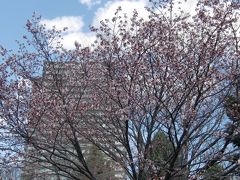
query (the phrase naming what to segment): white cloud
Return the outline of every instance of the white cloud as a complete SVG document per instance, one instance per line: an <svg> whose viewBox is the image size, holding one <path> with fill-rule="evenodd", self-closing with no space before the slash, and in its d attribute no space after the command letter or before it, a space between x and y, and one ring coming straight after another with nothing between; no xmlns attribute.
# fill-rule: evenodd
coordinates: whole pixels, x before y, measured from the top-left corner
<svg viewBox="0 0 240 180"><path fill-rule="evenodd" d="M109 1L104 5L105 6L100 8L96 11L95 16L92 22L93 26L98 26L100 21L103 20L107 19L111 19L116 11L116 10L120 5L122 8L122 14L126 13L130 18L132 15L133 10L136 9L139 15L139 17L146 19L148 18L149 12L144 8L148 6L152 6L149 4L149 0L115 0L113 1ZM195 10L198 0L174 0L173 12L178 15L180 14L180 10L184 12L185 14L196 15Z"/></svg>
<svg viewBox="0 0 240 180"><path fill-rule="evenodd" d="M66 27L69 29L63 34L63 40L62 42L65 48L72 49L76 41L84 46L88 46L95 41L95 37L94 33L88 32L83 32L84 23L81 16L62 16L64 17L59 17L52 19L44 19L40 22L47 25L45 26L50 29L54 26L59 30L61 30ZM117 8L121 6L122 8L121 14L127 14L128 18L132 16L132 12L136 9L139 15L139 17L143 17L144 19L148 19L149 12L144 8L150 4L148 4L149 0L113 0L107 2L102 8L98 8L92 21L92 25L99 27L99 21L107 19L112 19ZM185 0L187 1L176 0L183 2L180 4L176 3L174 7L174 12L178 11L179 7L186 13L194 14L196 5L198 0ZM100 3L100 0L79 0L79 2L90 7L95 4Z"/></svg>
<svg viewBox="0 0 240 180"><path fill-rule="evenodd" d="M175 4L173 10L175 12L179 12L179 8L182 10L180 11L184 11L183 12L192 16L196 14L195 9L197 5L198 0L178 0ZM181 3L178 3L179 2Z"/></svg>
<svg viewBox="0 0 240 180"><path fill-rule="evenodd" d="M46 28L50 29L54 27L54 25L56 29L61 30L65 28L66 27L68 27L67 31L63 34L63 38L62 43L65 48L70 49L74 48L76 46L74 45L76 41L82 45L84 46L88 46L96 40L94 33L88 32L83 32L83 28L84 24L83 20L81 16L62 16L64 17L59 17L52 19L42 19L41 23L46 25ZM94 19L93 18L92 23L94 26L98 26L100 21L109 18L113 17L116 10L120 5L123 8L122 13L126 13L129 17L131 16L134 9L135 9L139 12L139 16L144 18L148 17L148 13L145 8L147 4L148 0L127 0L119 1L115 0L117 1L110 1L105 4L104 7L100 8L96 11ZM90 6L94 4L95 4L100 1L86 0L79 0L81 3Z"/></svg>
<svg viewBox="0 0 240 180"><path fill-rule="evenodd" d="M40 22L43 24L45 24L48 29L50 29L54 27L55 26L57 30L62 30L66 27L68 27L67 32L74 32L79 31L83 28L84 24L84 23L81 16L62 16L64 17L59 17L49 20L51 19L44 19Z"/></svg>
<svg viewBox="0 0 240 180"><path fill-rule="evenodd" d="M80 3L89 7L89 8L93 6L101 3L101 1L99 0L79 0Z"/></svg>
<svg viewBox="0 0 240 180"><path fill-rule="evenodd" d="M64 34L63 40L62 42L65 48L69 49L73 49L75 46L75 42L77 42L83 46L86 47L91 45L95 40L96 39L94 33L88 32L90 33L85 33L80 31L78 32L69 33L65 35Z"/></svg>
<svg viewBox="0 0 240 180"><path fill-rule="evenodd" d="M173 16L186 15L194 16L196 13L195 9L196 9L198 1L199 0L173 0L172 12ZM168 4L166 8L162 9L161 8L157 9L155 9L156 11L156 13L160 13L165 15L163 16L169 17L170 13L170 4Z"/></svg>
<svg viewBox="0 0 240 180"><path fill-rule="evenodd" d="M104 7L100 8L96 11L95 16L92 23L94 26L98 26L100 21L102 20L109 19L114 16L114 12L115 13L117 8L121 6L122 8L122 12L120 13L127 14L128 18L132 16L132 12L136 9L139 15L139 17L147 18L149 14L147 10L144 8L147 6L148 0L125 0L119 1L115 0L117 1L110 1L105 4Z"/></svg>
<svg viewBox="0 0 240 180"><path fill-rule="evenodd" d="M65 48L70 49L72 49L76 46L74 45L76 41L84 46L89 46L95 39L95 37L93 33L89 32L83 32L84 23L82 17L80 16L62 16L64 17L59 17L52 19L43 19L41 22L41 24L45 24L46 26L46 28L50 29L54 27L58 30L62 30L66 27L68 28L63 34L63 38L62 43Z"/></svg>

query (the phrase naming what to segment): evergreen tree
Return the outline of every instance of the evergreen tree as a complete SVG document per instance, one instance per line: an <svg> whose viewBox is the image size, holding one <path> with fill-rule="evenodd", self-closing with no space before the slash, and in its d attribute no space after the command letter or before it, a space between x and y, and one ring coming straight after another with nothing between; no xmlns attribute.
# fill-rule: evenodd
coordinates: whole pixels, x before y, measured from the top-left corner
<svg viewBox="0 0 240 180"><path fill-rule="evenodd" d="M113 164L113 162L102 153L96 146L92 145L91 145L87 153L86 161L89 167L96 178L96 179L101 180L111 180L118 179L114 177L115 175L115 170ZM83 180L88 180L85 178L83 178Z"/></svg>
<svg viewBox="0 0 240 180"><path fill-rule="evenodd" d="M227 133L228 133L227 139L233 143L236 146L240 147L240 100L238 97L234 96L228 96L226 100L225 105L226 112L228 116L231 121L227 129Z"/></svg>
<svg viewBox="0 0 240 180"><path fill-rule="evenodd" d="M152 150L150 154L150 158L154 163L155 169L157 173L156 173L158 177L164 177L165 173L166 172L168 167L166 166L174 154L174 150L172 142L170 140L167 135L162 132L160 132L156 134L153 139L153 145ZM175 163L176 165L176 167L181 166L182 157L183 157L182 153L180 153ZM176 177L175 180L180 180L184 177L180 176L178 177Z"/></svg>
<svg viewBox="0 0 240 180"><path fill-rule="evenodd" d="M224 174L224 169L220 164L216 164L210 168L204 173L203 178L205 180L220 180L218 179L225 180L229 180L229 177L223 177L220 175Z"/></svg>

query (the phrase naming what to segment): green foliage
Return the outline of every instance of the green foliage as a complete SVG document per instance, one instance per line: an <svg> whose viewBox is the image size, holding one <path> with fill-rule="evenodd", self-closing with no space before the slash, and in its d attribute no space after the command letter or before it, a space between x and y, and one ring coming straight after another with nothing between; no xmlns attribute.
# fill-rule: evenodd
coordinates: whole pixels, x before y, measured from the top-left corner
<svg viewBox="0 0 240 180"><path fill-rule="evenodd" d="M230 125L227 130L229 136L228 137L234 145L240 147L240 134L239 130L240 124L240 101L237 97L233 96L229 96L226 98L225 105L226 112L231 121Z"/></svg>
<svg viewBox="0 0 240 180"><path fill-rule="evenodd" d="M240 117L240 102L238 98L234 96L228 96L225 101L225 104L224 104L226 111L227 114L230 119L235 122L238 121L239 121Z"/></svg>
<svg viewBox="0 0 240 180"><path fill-rule="evenodd" d="M157 176L160 177L164 176L165 174L168 170L167 168L168 168L167 164L169 164L170 159L171 159L175 152L174 151L173 145L169 139L167 135L162 132L157 133L153 139L153 147L151 151L150 157L151 161L153 161L156 168L158 169ZM175 167L179 167L181 164L182 158L182 154L180 153L175 162ZM181 176L177 177L175 177L176 180L180 180L181 178Z"/></svg>
<svg viewBox="0 0 240 180"><path fill-rule="evenodd" d="M113 167L113 162L95 146L93 145L92 144L89 148L88 153L86 157L86 161L88 165L89 168L96 178L96 179L101 180L106 180L110 179L112 180L117 179L114 177L115 171ZM83 177L82 179L84 179Z"/></svg>
<svg viewBox="0 0 240 180"><path fill-rule="evenodd" d="M168 161L169 158L173 151L173 147L172 147L171 143L168 138L164 133L160 132L161 133L156 134L153 140L153 146L152 151L150 155L150 159L156 162L163 163L167 161Z"/></svg>
<svg viewBox="0 0 240 180"><path fill-rule="evenodd" d="M232 140L233 144L239 147L240 147L240 134L233 136L233 139Z"/></svg>
<svg viewBox="0 0 240 180"><path fill-rule="evenodd" d="M204 173L203 178L205 180L220 180L218 179L225 180L229 180L229 178L227 177L222 177L221 174L224 173L224 168L219 164L215 164L215 165L211 167Z"/></svg>

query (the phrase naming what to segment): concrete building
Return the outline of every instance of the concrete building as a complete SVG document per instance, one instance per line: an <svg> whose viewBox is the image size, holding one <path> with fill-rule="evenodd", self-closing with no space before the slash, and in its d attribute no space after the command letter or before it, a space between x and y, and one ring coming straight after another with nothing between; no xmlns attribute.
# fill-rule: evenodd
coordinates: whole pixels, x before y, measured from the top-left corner
<svg viewBox="0 0 240 180"><path fill-rule="evenodd" d="M80 64L73 62L65 63L57 62L59 63L52 62L54 63L45 63L43 71L43 77L37 80L41 85L41 89L39 89L33 85L32 95L37 97L41 95L46 97L53 98L58 98L58 96L63 96L66 101L71 101L76 104L80 97L82 102L87 102L91 101L91 98L87 92L92 91L86 88L83 79L83 72ZM48 151L52 151L52 149L57 147L52 146L51 148L49 145L48 149L42 150L43 151L38 150L37 154L38 162L34 163L36 159L31 159L31 158L27 161L32 161L32 163L26 164L26 168L23 171L23 176L26 180L30 179L37 180L43 179L52 180L67 180L67 174L55 167L51 164L47 162L45 155L47 156ZM58 151L65 151L65 156L68 156L72 161L68 161L62 160L65 158L59 158L59 161L63 161L63 168L69 166L69 172L73 163L79 163L73 159L78 157L76 151L75 147L71 144L69 144L69 140L64 139L66 134L61 134L56 139L57 143L62 143L61 149ZM55 128L60 124L53 125L57 120L48 115L51 114L53 110L48 109L45 113L41 118L43 125L39 125L39 128L33 130L35 131L34 136L40 136L43 141L51 141L51 139L45 139L48 135L50 138L48 130L50 127ZM115 179L126 179L123 169L118 166L103 154L102 155L105 160L101 166L105 166L105 165L110 163L114 171L113 177L108 178ZM89 148L93 146L88 140L81 137L79 137L78 141L81 142L81 146L83 154L87 160L91 155ZM30 146L25 149L29 153L33 153L37 150L33 147ZM80 119L76 119L79 127L79 123L84 123L85 119L81 118L79 114ZM59 116L58 122L64 123L65 119ZM54 160L58 161L55 151L53 154L53 162ZM55 106L59 105L57 99L55 102ZM78 116L77 111L75 115L77 117ZM54 131L52 137L55 137ZM68 107L69 105L67 102L66 104ZM83 91L85 92L83 95ZM63 103L62 101L59 103ZM38 94L43 93L45 94Z"/></svg>

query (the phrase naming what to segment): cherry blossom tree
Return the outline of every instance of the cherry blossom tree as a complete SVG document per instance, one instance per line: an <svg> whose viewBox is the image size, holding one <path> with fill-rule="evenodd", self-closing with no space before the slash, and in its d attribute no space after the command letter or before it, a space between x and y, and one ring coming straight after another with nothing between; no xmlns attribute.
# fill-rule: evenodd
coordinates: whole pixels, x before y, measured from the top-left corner
<svg viewBox="0 0 240 180"><path fill-rule="evenodd" d="M82 100L87 82L85 74L87 70L83 64L77 59L82 57L80 54L76 55L71 51L64 50L58 41L61 32L54 29L50 30L45 29L45 26L40 24L40 18L34 15L32 21L28 21L26 25L27 29L32 36L30 37L24 36L26 43L19 43L19 51L16 53L12 53L2 48L2 54L5 58L5 63L1 66L6 70L4 82L3 97L1 107L3 119L6 123L10 134L16 135L23 140L22 145L18 152L23 156L20 158L26 161L24 165L30 164L30 166L38 177L49 176L49 172L55 175L68 177L77 180L80 174L85 176L90 179L95 179L89 169L83 156L82 143L82 136L78 134L75 128L79 127L82 116L82 112L86 109ZM86 60L88 51L83 50L84 56ZM64 67L71 69L65 75Z"/></svg>
<svg viewBox="0 0 240 180"><path fill-rule="evenodd" d="M123 16L116 15L111 22L105 21L97 31L99 39L99 46L94 50L95 59L100 67L97 81L90 83L96 87L95 101L99 103L96 108L101 110L101 116L92 114L95 120L90 126L97 129L106 129L98 132L102 135L95 142L116 161L121 163L132 179L147 179L155 176L159 177L159 172L166 171L161 178L168 179L185 176L187 178L199 177L212 166L222 164L228 173L235 170L240 165L233 162L234 157L239 153L239 149L231 147L231 141L225 139L226 133L225 128L226 118L224 112L223 103L225 98L231 90L231 83L237 72L237 62L239 58L237 30L235 28L237 19L234 10L239 4L227 2L213 1L201 1L198 6L197 14L190 19L183 14L175 15L171 11L172 4L166 6L169 12L153 9L148 22L138 18L137 11L130 21L130 26ZM167 162L155 162L149 158L151 150L154 146L153 136L158 133L163 133L168 137L173 149L173 153L168 158ZM183 158L181 164L177 163L179 158ZM152 176L146 177L147 172L151 172ZM99 127L97 125L101 118L102 122ZM110 143L108 138L109 134L112 138ZM93 141L97 137L91 136ZM115 141L122 145L117 146Z"/></svg>
<svg viewBox="0 0 240 180"><path fill-rule="evenodd" d="M199 2L194 16L174 12L174 1L166 1L163 7L161 2L153 1L153 8L148 8L149 12L148 20L139 17L136 10L130 18L121 13L121 7L117 10L115 16L111 19L102 21L99 28L93 27L92 31L96 33L97 39L91 47L83 48L77 42L74 50L65 50L59 41L60 32L54 29L49 30L39 23L40 19L35 17L27 23L27 29L32 37L24 37L26 43L19 43L19 52L13 53L2 48L1 52L3 59L1 81L1 119L5 124L4 129L10 133L3 136L13 135L18 138L19 146L14 145L10 146L19 160L23 159L28 163L48 170L38 172L37 176L53 173L57 177L63 176L73 179L78 179L83 176L90 179L97 179L86 160L88 144L93 144L115 163L116 169L124 173L128 178L136 180L149 179L201 179L208 172L215 167L222 167L221 171L217 171L211 176L220 178L230 175L236 171L239 165L236 161L239 157L239 148L233 146L227 130L232 121L227 119L224 106L226 97L231 93L238 73L239 47L239 34L238 15L239 2L222 0L216 1L203 0ZM163 152L166 145L169 151L163 159L152 158L154 150L163 147ZM164 138L155 139L160 133Z"/></svg>

